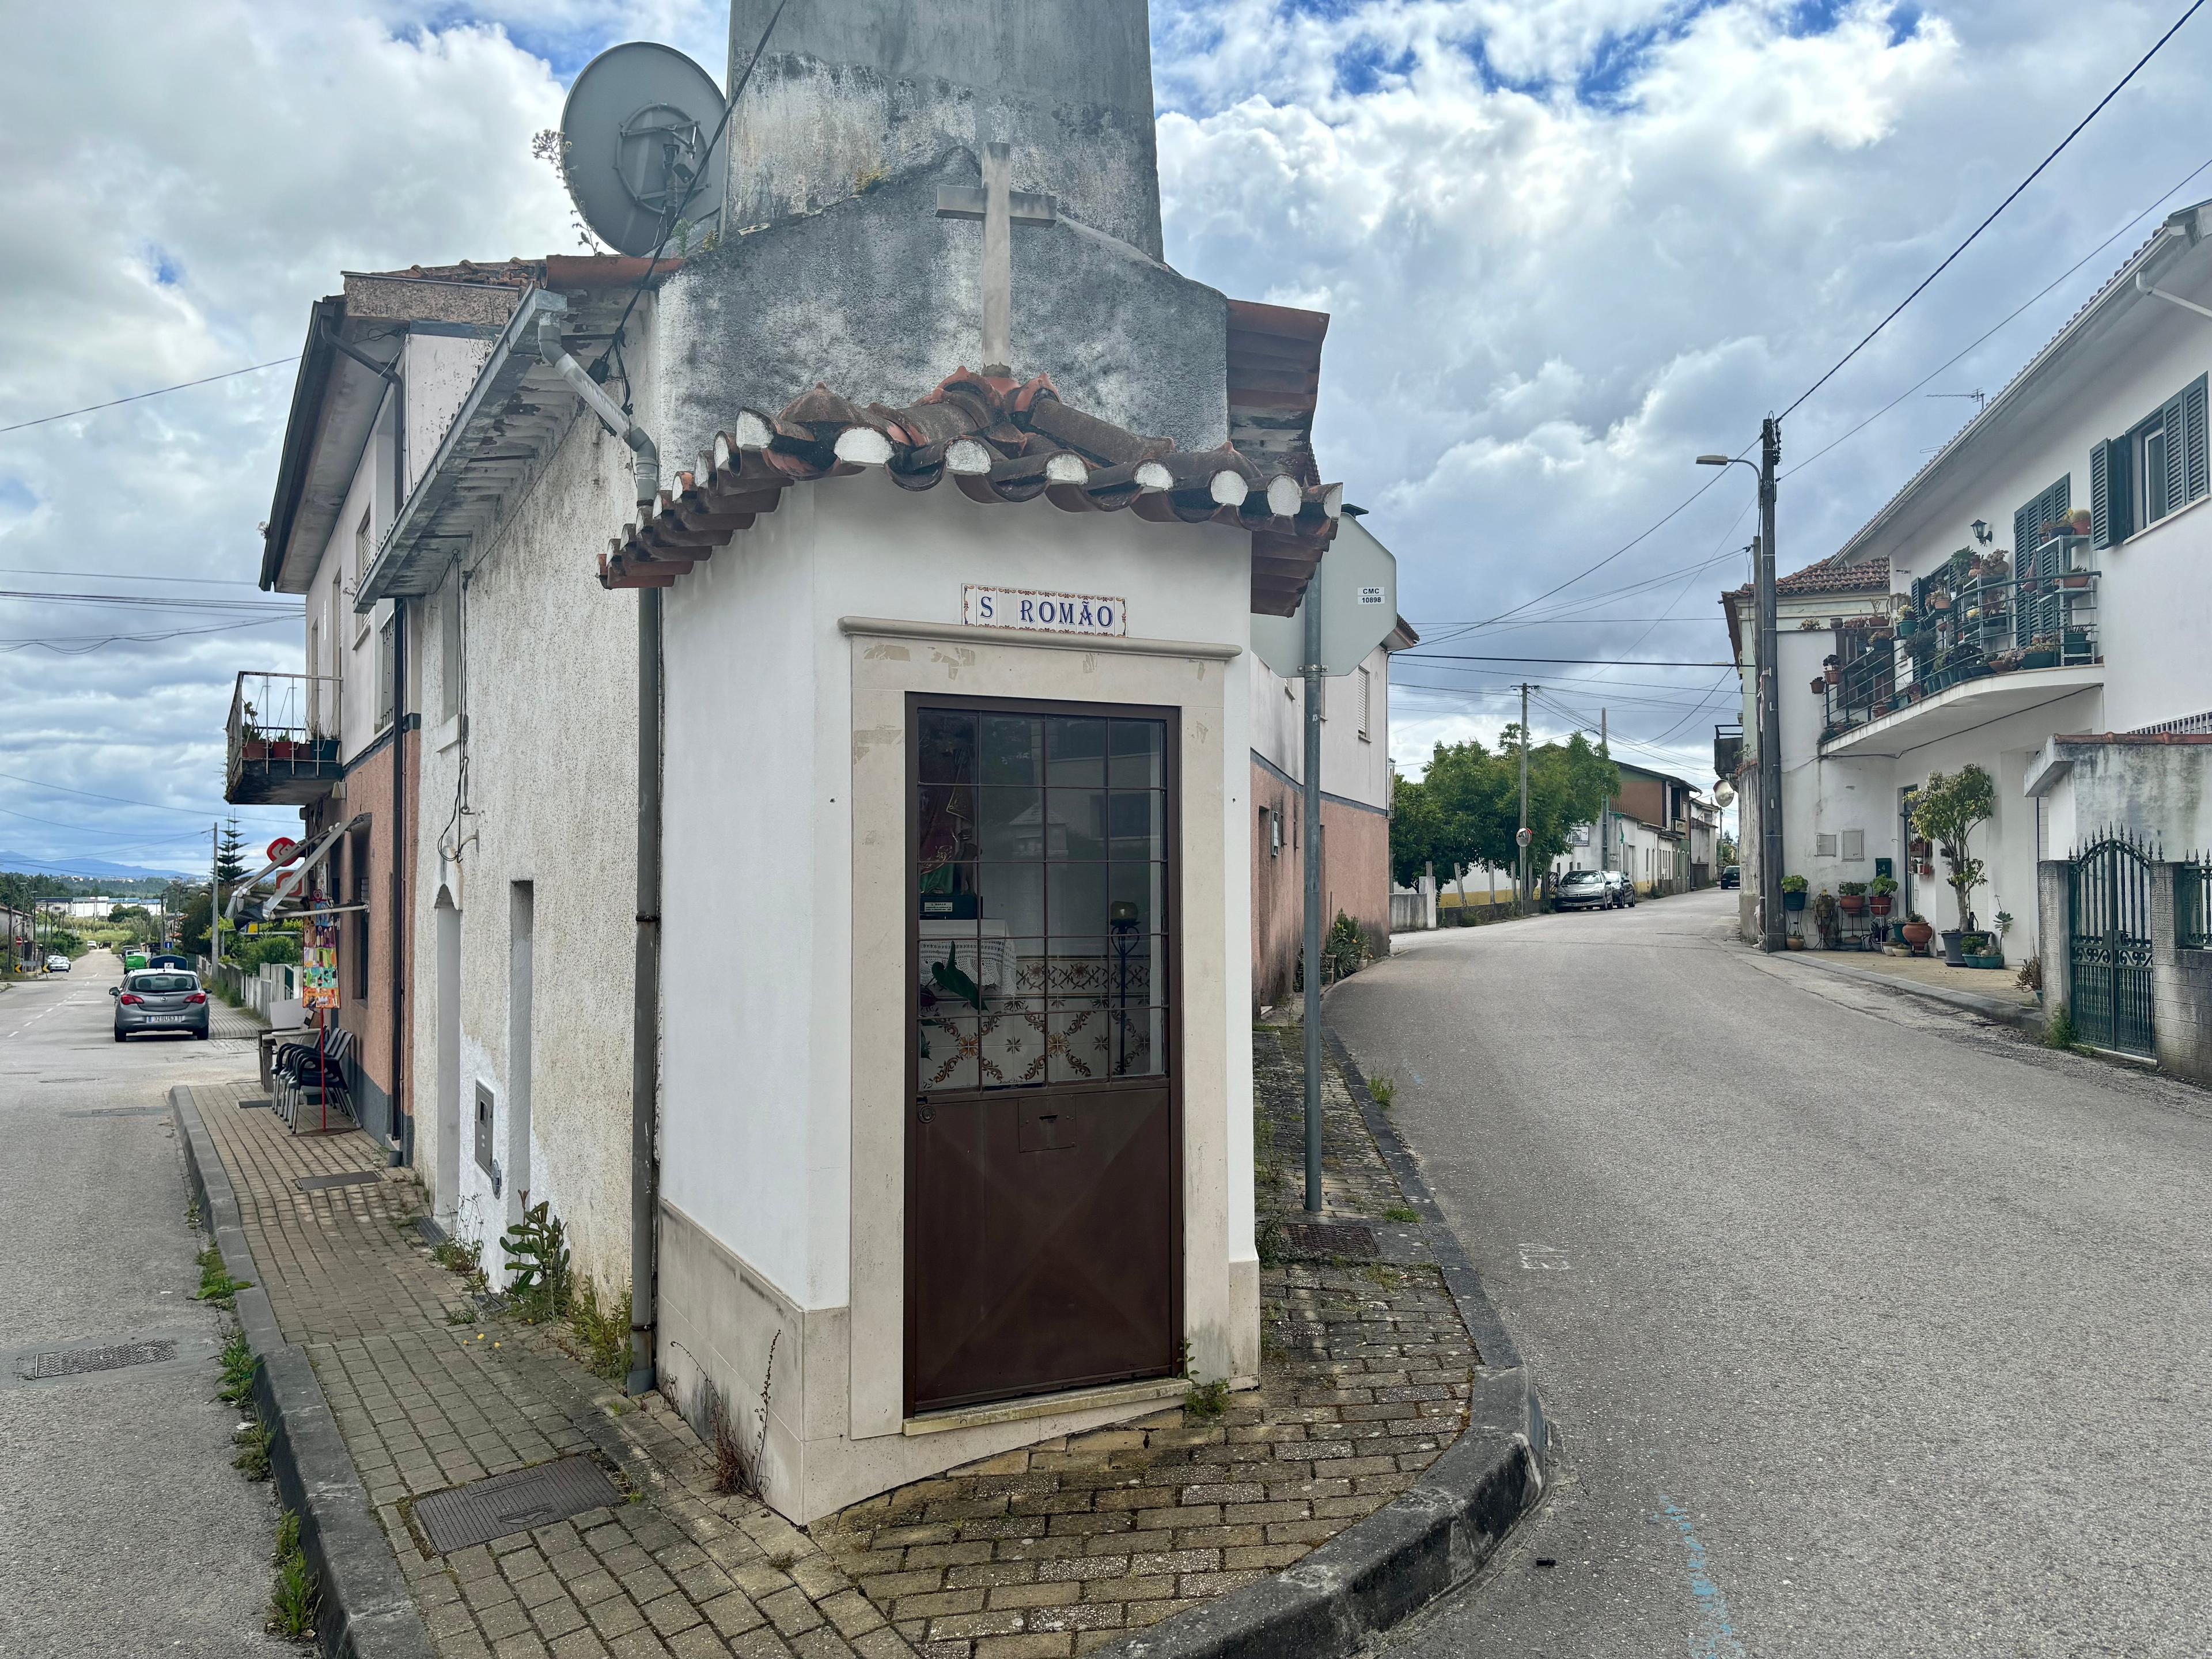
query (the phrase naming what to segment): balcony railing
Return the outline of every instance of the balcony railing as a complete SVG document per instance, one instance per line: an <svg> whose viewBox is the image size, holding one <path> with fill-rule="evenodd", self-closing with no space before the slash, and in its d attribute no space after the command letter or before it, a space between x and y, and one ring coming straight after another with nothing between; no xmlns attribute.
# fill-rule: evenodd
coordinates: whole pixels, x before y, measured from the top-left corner
<svg viewBox="0 0 2212 1659"><path fill-rule="evenodd" d="M301 803L315 798L342 774L338 727L340 682L334 678L246 671L238 674L228 724L226 799L234 803Z"/></svg>
<svg viewBox="0 0 2212 1659"><path fill-rule="evenodd" d="M2097 619L2099 573L2067 568L2074 560L2032 556L2041 574L1969 578L1954 592L1933 599L1922 616L1904 616L1853 641L1858 649L1831 672L1824 689L1824 741L1904 709L1967 681L1993 675L2094 665L2102 661Z"/></svg>

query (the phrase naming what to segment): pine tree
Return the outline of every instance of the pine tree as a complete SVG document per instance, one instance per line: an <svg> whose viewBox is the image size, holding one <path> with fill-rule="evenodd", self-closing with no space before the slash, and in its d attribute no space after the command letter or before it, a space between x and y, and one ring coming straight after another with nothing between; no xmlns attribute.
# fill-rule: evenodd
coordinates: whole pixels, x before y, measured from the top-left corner
<svg viewBox="0 0 2212 1659"><path fill-rule="evenodd" d="M216 879L227 889L244 880L248 872L241 854L244 842L234 813L222 830L216 851L215 872Z"/></svg>

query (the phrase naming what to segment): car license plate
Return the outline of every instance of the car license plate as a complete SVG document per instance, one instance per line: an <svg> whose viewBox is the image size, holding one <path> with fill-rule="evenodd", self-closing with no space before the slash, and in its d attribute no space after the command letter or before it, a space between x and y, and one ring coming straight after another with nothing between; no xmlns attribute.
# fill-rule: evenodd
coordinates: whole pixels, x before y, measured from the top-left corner
<svg viewBox="0 0 2212 1659"><path fill-rule="evenodd" d="M179 1014L160 1014L150 1017L152 1023L165 1024L182 1024L186 1017Z"/></svg>

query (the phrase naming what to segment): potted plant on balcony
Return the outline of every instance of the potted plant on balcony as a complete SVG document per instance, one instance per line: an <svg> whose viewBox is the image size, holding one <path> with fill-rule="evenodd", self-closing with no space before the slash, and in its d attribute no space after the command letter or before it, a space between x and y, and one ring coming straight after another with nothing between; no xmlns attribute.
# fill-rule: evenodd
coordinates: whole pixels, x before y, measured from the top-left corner
<svg viewBox="0 0 2212 1659"><path fill-rule="evenodd" d="M1841 667L1838 657L1832 653L1824 658L1823 665L1825 682L1827 685L1833 686L1840 684Z"/></svg>
<svg viewBox="0 0 2212 1659"><path fill-rule="evenodd" d="M1937 589L1928 596L1927 603L1930 611L1938 614L1947 612L1952 609L1954 601L1951 593L1942 589Z"/></svg>
<svg viewBox="0 0 2212 1659"><path fill-rule="evenodd" d="M2059 653L2057 635L2051 634L2042 634L2035 636L2021 656L2021 667L2030 670L2050 668L2058 665Z"/></svg>
<svg viewBox="0 0 2212 1659"><path fill-rule="evenodd" d="M1829 686L1829 682L1825 676L1813 678L1810 683L1810 689L1816 696L1824 696Z"/></svg>
<svg viewBox="0 0 2212 1659"><path fill-rule="evenodd" d="M1869 884L1869 908L1876 917L1886 917L1891 914L1899 884L1893 877L1878 876Z"/></svg>
<svg viewBox="0 0 2212 1659"><path fill-rule="evenodd" d="M2059 586L2063 589L2075 590L2084 590L2089 586L2090 572L2084 570L2062 572L2057 578Z"/></svg>
<svg viewBox="0 0 2212 1659"><path fill-rule="evenodd" d="M1784 905L1786 911L1797 912L1804 910L1807 904L1807 880L1802 875L1790 874L1784 877L1781 884Z"/></svg>
<svg viewBox="0 0 2212 1659"><path fill-rule="evenodd" d="M2088 536L2092 531L2092 515L2088 508L2073 510L2067 522L2070 533L2078 536Z"/></svg>
<svg viewBox="0 0 2212 1659"><path fill-rule="evenodd" d="M1843 913L1854 915L1863 914L1867 907L1868 884L1846 880L1838 884L1838 905Z"/></svg>
<svg viewBox="0 0 2212 1659"><path fill-rule="evenodd" d="M1985 879L1984 861L1969 854L1971 832L1995 814L1994 783L1988 771L1970 763L1954 775L1934 772L1913 801L1912 824L1917 832L1937 844L1948 868L1946 881L1954 890L1960 926L1943 933L1946 958L1952 965L1964 965L1960 943L1965 933L1978 932L1972 908L1972 891Z"/></svg>
<svg viewBox="0 0 2212 1659"><path fill-rule="evenodd" d="M1995 673L2004 674L2015 672L2022 666L2027 653L2021 648L2008 648L1990 654L1986 659L1988 667Z"/></svg>
<svg viewBox="0 0 2212 1659"><path fill-rule="evenodd" d="M1893 619L1896 635L1900 640L1911 640L1919 627L1917 612L1909 602L1899 606Z"/></svg>

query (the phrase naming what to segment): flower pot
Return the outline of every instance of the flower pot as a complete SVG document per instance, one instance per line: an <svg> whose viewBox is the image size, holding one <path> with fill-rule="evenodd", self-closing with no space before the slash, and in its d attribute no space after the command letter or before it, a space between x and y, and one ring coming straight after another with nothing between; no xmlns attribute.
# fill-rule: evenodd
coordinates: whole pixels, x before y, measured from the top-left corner
<svg viewBox="0 0 2212 1659"><path fill-rule="evenodd" d="M1963 929L1942 930L1941 934L1945 960L1948 965L1964 966L1961 944L1964 935Z"/></svg>
<svg viewBox="0 0 2212 1659"><path fill-rule="evenodd" d="M1825 676L1814 678L1810 682L1810 690L1817 696L1824 696L1830 684Z"/></svg>
<svg viewBox="0 0 2212 1659"><path fill-rule="evenodd" d="M2000 953L1966 954L1963 958L1963 964L1969 968L1990 969L2002 969L2007 965L2005 957Z"/></svg>
<svg viewBox="0 0 2212 1659"><path fill-rule="evenodd" d="M268 757L269 744L265 740L246 740L240 744L240 757L248 761L265 760Z"/></svg>
<svg viewBox="0 0 2212 1659"><path fill-rule="evenodd" d="M1929 601L1929 610L1939 612L1948 612L1952 607L1953 604L1952 597L1946 593L1938 593L1930 597Z"/></svg>
<svg viewBox="0 0 2212 1659"><path fill-rule="evenodd" d="M1918 627L1917 617L1907 616L1898 617L1895 625L1896 635L1899 639L1909 640L1917 633Z"/></svg>
<svg viewBox="0 0 2212 1659"><path fill-rule="evenodd" d="M1830 666L1824 671L1825 683L1830 686L1839 685L1841 678L1840 667Z"/></svg>
<svg viewBox="0 0 2212 1659"><path fill-rule="evenodd" d="M1899 933L1908 944L1916 947L1925 947L1933 937L1933 927L1924 922L1908 921L1899 926Z"/></svg>
<svg viewBox="0 0 2212 1659"><path fill-rule="evenodd" d="M2024 654L2020 665L2023 669L2045 669L2057 666L2058 662L2058 652L2054 649L2029 650Z"/></svg>
<svg viewBox="0 0 2212 1659"><path fill-rule="evenodd" d="M1842 895L1838 900L1841 909L1846 915L1861 915L1866 910L1867 896L1861 895Z"/></svg>
<svg viewBox="0 0 2212 1659"><path fill-rule="evenodd" d="M1802 911L1807 906L1808 894L1802 890L1785 890L1783 895L1784 904L1786 911Z"/></svg>
<svg viewBox="0 0 2212 1659"><path fill-rule="evenodd" d="M1869 908L1875 916L1886 917L1891 914L1893 904L1893 895L1874 895L1868 897Z"/></svg>
<svg viewBox="0 0 2212 1659"><path fill-rule="evenodd" d="M2084 571L2063 574L2058 578L2059 585L2063 588L2073 590L2086 589L2089 584L2089 574Z"/></svg>

